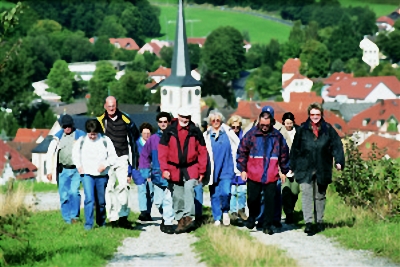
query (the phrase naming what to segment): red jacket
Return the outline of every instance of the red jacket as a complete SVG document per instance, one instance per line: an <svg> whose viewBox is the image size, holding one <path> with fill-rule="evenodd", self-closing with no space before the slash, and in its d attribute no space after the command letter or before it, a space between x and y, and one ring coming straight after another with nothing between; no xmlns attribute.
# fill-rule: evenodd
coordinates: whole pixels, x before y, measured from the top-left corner
<svg viewBox="0 0 400 267"><path fill-rule="evenodd" d="M158 155L161 171L169 171L171 175L170 176L171 181L176 183L191 179L197 179L206 172L207 160L207 151L203 135L198 127L192 122L189 123L187 132L185 140L179 140L178 131L179 126L177 119L173 119L170 126L164 131L158 146ZM181 143L185 143L180 150ZM179 136L183 136L181 132Z"/></svg>

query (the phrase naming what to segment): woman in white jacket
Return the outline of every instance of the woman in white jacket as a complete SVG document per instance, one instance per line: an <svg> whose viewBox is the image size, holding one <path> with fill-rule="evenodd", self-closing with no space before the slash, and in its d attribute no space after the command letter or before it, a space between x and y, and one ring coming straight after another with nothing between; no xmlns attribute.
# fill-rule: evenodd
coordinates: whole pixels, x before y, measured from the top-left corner
<svg viewBox="0 0 400 267"><path fill-rule="evenodd" d="M97 120L92 119L87 121L85 126L86 128L87 135L79 138L74 145L72 154L73 156L73 161L82 177L82 181L84 189L85 199L84 203L85 223L84 228L88 230L92 229L94 224L94 206L96 203L96 222L99 227L104 227L106 219L106 209L105 192L108 180L108 171L111 165L115 163L117 156L113 143L108 137L101 134L101 125Z"/></svg>

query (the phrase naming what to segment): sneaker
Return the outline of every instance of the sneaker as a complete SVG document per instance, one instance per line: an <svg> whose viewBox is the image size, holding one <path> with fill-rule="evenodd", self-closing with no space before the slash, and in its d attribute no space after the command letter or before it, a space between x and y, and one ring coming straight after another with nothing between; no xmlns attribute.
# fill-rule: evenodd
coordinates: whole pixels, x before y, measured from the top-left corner
<svg viewBox="0 0 400 267"><path fill-rule="evenodd" d="M138 220L142 221L146 221L147 217L146 213L147 215L147 213L142 211L139 216L138 219Z"/></svg>
<svg viewBox="0 0 400 267"><path fill-rule="evenodd" d="M238 213L238 214L242 220L247 220L248 218L245 212L245 208L243 208L239 210Z"/></svg>
<svg viewBox="0 0 400 267"><path fill-rule="evenodd" d="M75 224L79 223L79 220L77 219L71 219L71 224Z"/></svg>
<svg viewBox="0 0 400 267"><path fill-rule="evenodd" d="M221 224L222 223L218 220L214 222L214 226L220 226Z"/></svg>
<svg viewBox="0 0 400 267"><path fill-rule="evenodd" d="M253 217L249 217L246 222L246 227L249 229L253 229L255 226L255 218Z"/></svg>
<svg viewBox="0 0 400 267"><path fill-rule="evenodd" d="M164 233L169 234L173 234L175 233L174 226L172 225L163 225L163 227L162 229L160 224L160 230Z"/></svg>
<svg viewBox="0 0 400 267"><path fill-rule="evenodd" d="M151 217L150 213L146 213L146 221L153 221L152 217Z"/></svg>
<svg viewBox="0 0 400 267"><path fill-rule="evenodd" d="M238 213L236 212L234 212L230 214L231 218L232 221L236 221L238 218Z"/></svg>
<svg viewBox="0 0 400 267"><path fill-rule="evenodd" d="M230 218L228 213L223 213L223 225L225 226L229 226L230 224Z"/></svg>
<svg viewBox="0 0 400 267"><path fill-rule="evenodd" d="M268 228L264 228L263 231L264 234L273 235L274 233L274 232L271 227L266 227Z"/></svg>
<svg viewBox="0 0 400 267"><path fill-rule="evenodd" d="M273 224L276 228L282 228L282 223L279 221L274 221Z"/></svg>
<svg viewBox="0 0 400 267"><path fill-rule="evenodd" d="M306 223L306 226L304 232L308 234L312 234L313 230L312 232L312 223Z"/></svg>

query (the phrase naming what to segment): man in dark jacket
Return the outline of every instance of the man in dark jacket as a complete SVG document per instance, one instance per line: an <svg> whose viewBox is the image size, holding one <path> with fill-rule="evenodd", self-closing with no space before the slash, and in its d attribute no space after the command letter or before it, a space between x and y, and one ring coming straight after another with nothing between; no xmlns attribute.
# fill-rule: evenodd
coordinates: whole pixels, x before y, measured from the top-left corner
<svg viewBox="0 0 400 267"><path fill-rule="evenodd" d="M284 138L280 132L273 127L275 120L267 110L260 113L258 125L245 134L240 143L237 158L237 167L241 173L242 180L247 181L247 188L249 215L246 226L250 229L254 228L256 216L260 214L261 196L261 192L263 192L265 209L264 213L263 228L263 232L267 234L273 234L272 226L274 213L274 200L276 192L277 184L279 177L279 168L285 176L289 171L289 149Z"/></svg>
<svg viewBox="0 0 400 267"><path fill-rule="evenodd" d="M173 204L175 212L175 218L178 222L178 226L175 231L177 234L189 231L195 224L193 219L195 215L195 196L194 189L202 180L206 171L207 161L207 151L202 132L191 120L191 112L184 108L178 109L178 119L173 119L170 126L163 132L158 148L160 166L163 178L169 180L173 185L172 189L173 199Z"/></svg>
<svg viewBox="0 0 400 267"><path fill-rule="evenodd" d="M131 224L127 220L130 210L128 207L128 184L131 180L128 176L128 169L129 163L133 169L137 169L138 158L138 154L136 145L136 141L139 137L139 132L134 122L130 119L128 115L118 110L116 98L112 96L107 97L104 106L106 112L96 119L98 119L106 136L110 138L114 145L118 158L115 165L110 168L109 173L109 179L106 190L106 203L107 215L113 226L119 226L125 228L131 228ZM115 186L117 179L118 181L118 186Z"/></svg>
<svg viewBox="0 0 400 267"><path fill-rule="evenodd" d="M299 184L302 192L302 206L304 218L306 225L305 232L309 234L313 233L312 226L313 190L314 194L315 208L318 232L324 230L323 220L324 214L327 187L332 181L332 171L333 159L335 159L335 167L339 170L344 169L344 155L343 146L340 137L332 126L323 119L323 109L320 103L312 103L308 108L308 113L309 117L296 132L290 153L290 168L294 173L294 177Z"/></svg>

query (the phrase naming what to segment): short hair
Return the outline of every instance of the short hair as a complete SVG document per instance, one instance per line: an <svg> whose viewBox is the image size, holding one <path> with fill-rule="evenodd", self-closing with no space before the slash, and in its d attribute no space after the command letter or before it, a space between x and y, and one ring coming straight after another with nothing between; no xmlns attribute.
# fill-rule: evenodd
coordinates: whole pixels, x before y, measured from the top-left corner
<svg viewBox="0 0 400 267"><path fill-rule="evenodd" d="M86 121L85 125L85 129L87 133L101 133L102 131L102 129L100 123L97 119L90 119Z"/></svg>
<svg viewBox="0 0 400 267"><path fill-rule="evenodd" d="M144 129L149 129L151 133L153 130L153 128L151 124L146 122L145 122L141 124L139 129L140 131L140 133L142 133Z"/></svg>
<svg viewBox="0 0 400 267"><path fill-rule="evenodd" d="M159 121L160 118L166 117L168 122L171 122L172 118L170 114L171 113L165 112L161 112L159 113L158 113L156 117L156 121Z"/></svg>
<svg viewBox="0 0 400 267"><path fill-rule="evenodd" d="M217 116L221 118L221 121L225 121L225 118L222 113L217 110L214 110L210 111L210 112L207 119L207 120L209 124L212 117L217 117Z"/></svg>
<svg viewBox="0 0 400 267"><path fill-rule="evenodd" d="M316 109L320 111L321 112L321 116L323 116L323 108L321 104L317 102L313 102L315 103L311 103L308 108L308 115L310 115L310 111L313 109Z"/></svg>
<svg viewBox="0 0 400 267"><path fill-rule="evenodd" d="M234 116L231 116L229 120L227 122L228 125L231 126L232 126L233 123L238 122L239 122L239 125L241 128L242 124L242 117L241 117L237 115L232 115Z"/></svg>
<svg viewBox="0 0 400 267"><path fill-rule="evenodd" d="M285 114L284 112L282 119L282 123L286 122L284 121L288 119L290 120L294 122L292 123L295 123L295 119L294 115L290 112L286 112Z"/></svg>
<svg viewBox="0 0 400 267"><path fill-rule="evenodd" d="M268 119L272 119L272 117L270 113L271 112L266 111L262 111L259 116L259 120L262 118L266 119L270 118Z"/></svg>

